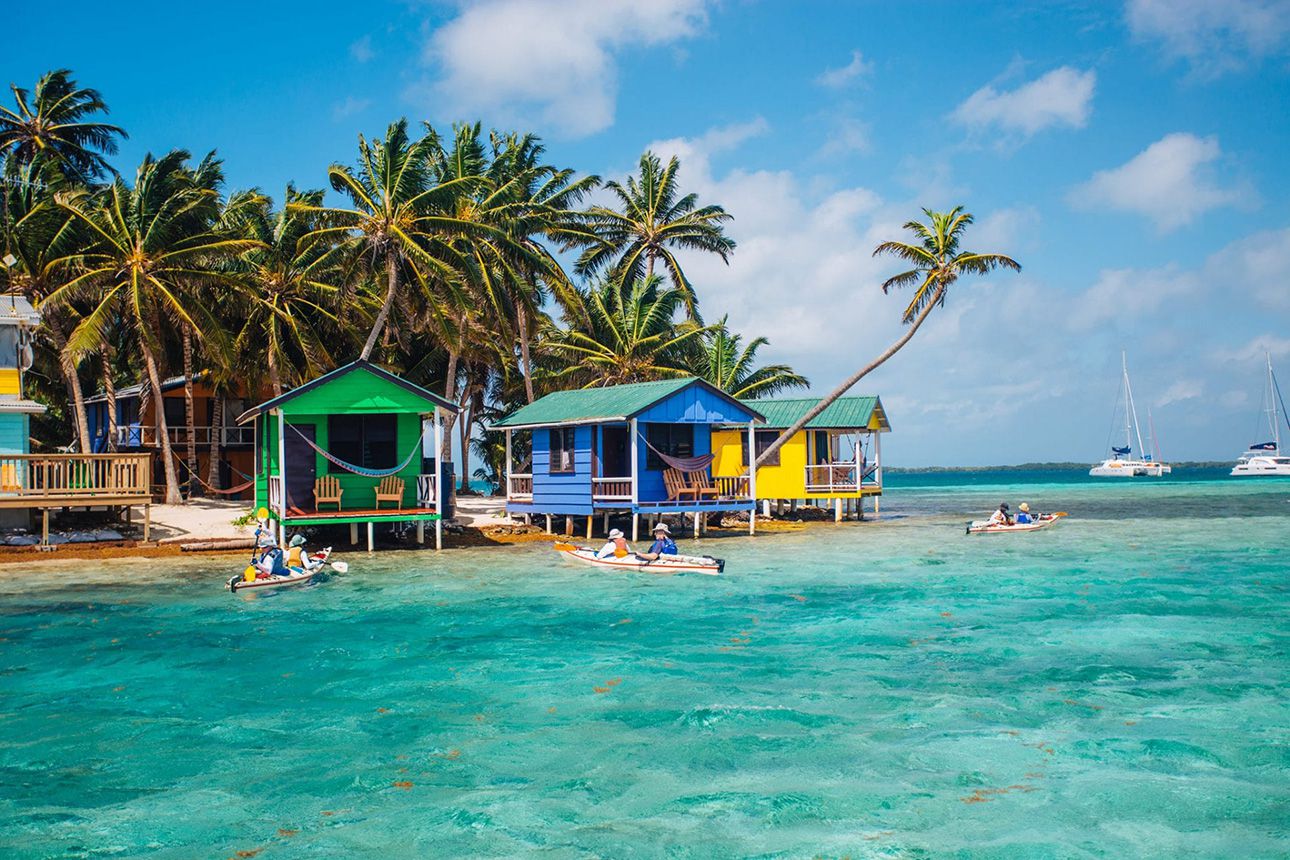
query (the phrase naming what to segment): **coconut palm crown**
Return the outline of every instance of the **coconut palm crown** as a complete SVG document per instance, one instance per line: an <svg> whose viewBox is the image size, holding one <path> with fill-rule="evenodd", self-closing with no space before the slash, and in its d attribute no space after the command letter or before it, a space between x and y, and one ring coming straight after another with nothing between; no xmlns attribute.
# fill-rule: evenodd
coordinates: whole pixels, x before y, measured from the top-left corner
<svg viewBox="0 0 1290 860"><path fill-rule="evenodd" d="M92 120L94 115L108 112L108 108L98 91L78 86L67 68L47 72L39 79L33 92L11 83L15 104L13 109L0 106L0 154L9 162L25 164L44 158L55 160L70 175L85 181L114 172L104 156L117 153L117 139L128 137L120 127Z"/></svg>

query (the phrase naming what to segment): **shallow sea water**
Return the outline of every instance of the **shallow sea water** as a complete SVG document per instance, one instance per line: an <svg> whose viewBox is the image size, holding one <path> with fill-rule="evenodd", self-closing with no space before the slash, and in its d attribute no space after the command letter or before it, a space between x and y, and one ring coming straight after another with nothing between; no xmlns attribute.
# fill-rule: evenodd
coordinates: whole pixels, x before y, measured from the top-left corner
<svg viewBox="0 0 1290 860"><path fill-rule="evenodd" d="M313 587L245 597L221 590L229 570L196 560L166 570L130 563L0 570L0 857L90 857L602 857L971 858L1284 857L1290 854L1290 706L1288 699L1290 484L1179 479L1116 486L1012 474L959 483L903 475L884 502L882 520L798 533L704 540L702 548L729 559L725 577L613 575L557 562L545 546L350 557L352 571ZM1068 510L1073 516L1047 532L1003 537L964 537L963 520L1024 497L1038 508Z"/></svg>

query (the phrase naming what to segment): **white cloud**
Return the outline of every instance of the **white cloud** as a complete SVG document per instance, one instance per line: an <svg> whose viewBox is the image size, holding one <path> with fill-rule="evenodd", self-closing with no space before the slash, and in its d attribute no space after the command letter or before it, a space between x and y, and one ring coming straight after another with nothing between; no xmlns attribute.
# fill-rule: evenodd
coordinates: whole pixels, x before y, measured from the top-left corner
<svg viewBox="0 0 1290 860"><path fill-rule="evenodd" d="M349 52L352 58L359 63L365 63L371 60L375 55L372 46L371 35L365 35L349 45Z"/></svg>
<svg viewBox="0 0 1290 860"><path fill-rule="evenodd" d="M613 124L617 91L617 52L632 47L664 45L697 34L706 22L707 0L651 0L643 3L632 0L483 0L463 4L457 17L431 33L422 58L441 73L433 88L440 105L452 110L475 114L501 115L513 121L542 125L552 135L575 136L591 134Z"/></svg>
<svg viewBox="0 0 1290 860"><path fill-rule="evenodd" d="M1204 385L1202 381L1195 379L1182 379L1174 382L1163 392L1153 400L1152 406L1157 409L1189 400L1201 398L1204 394Z"/></svg>
<svg viewBox="0 0 1290 860"><path fill-rule="evenodd" d="M1085 332L1119 319L1150 318L1163 306L1196 291L1198 287L1195 275L1172 267L1163 267L1155 270L1121 269L1105 270L1100 273L1097 281L1074 301L1064 317L1068 326L1076 332Z"/></svg>
<svg viewBox="0 0 1290 860"><path fill-rule="evenodd" d="M1285 53L1290 40L1290 0L1129 0L1126 7L1126 19L1132 33L1140 39L1161 42L1168 57L1187 61L1197 73L1207 78L1238 69L1267 57Z"/></svg>
<svg viewBox="0 0 1290 860"><path fill-rule="evenodd" d="M348 95L344 100L333 105L331 114L334 121L341 121L364 111L371 105L371 100Z"/></svg>
<svg viewBox="0 0 1290 860"><path fill-rule="evenodd" d="M832 130L818 152L826 157L868 153L871 148L869 125L852 117L839 117L834 121Z"/></svg>
<svg viewBox="0 0 1290 860"><path fill-rule="evenodd" d="M1137 213L1149 217L1162 233L1188 224L1209 210L1242 202L1247 196L1243 189L1222 186L1213 175L1212 164L1220 158L1221 152L1217 137L1201 138L1189 133L1173 133L1152 144L1128 162L1116 168L1097 172L1090 180L1072 190L1068 198L1073 205L1087 209L1106 208Z"/></svg>
<svg viewBox="0 0 1290 860"><path fill-rule="evenodd" d="M1241 296L1251 295L1267 309L1285 311L1290 310L1290 248L1290 228L1263 231L1229 245L1211 258L1208 267L1215 279L1222 278L1230 285L1234 300Z"/></svg>
<svg viewBox="0 0 1290 860"><path fill-rule="evenodd" d="M872 63L865 61L861 52L857 50L852 52L850 61L844 66L827 70L819 75L815 82L822 86L837 89L844 87L853 81L870 74L873 69Z"/></svg>
<svg viewBox="0 0 1290 860"><path fill-rule="evenodd" d="M1082 128L1087 124L1096 83L1096 74L1094 70L1082 71L1064 65L1012 90L1001 91L990 85L980 88L954 110L952 117L960 123L973 128L995 126L1006 132L1016 132L1028 137L1044 129L1055 126Z"/></svg>

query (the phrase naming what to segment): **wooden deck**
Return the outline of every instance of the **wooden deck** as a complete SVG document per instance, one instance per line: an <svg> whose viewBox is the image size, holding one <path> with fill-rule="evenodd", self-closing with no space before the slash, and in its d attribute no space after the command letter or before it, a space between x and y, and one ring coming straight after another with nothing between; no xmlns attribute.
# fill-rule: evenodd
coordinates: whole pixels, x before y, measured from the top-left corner
<svg viewBox="0 0 1290 860"><path fill-rule="evenodd" d="M288 510L284 522L291 525L315 525L372 522L429 521L439 518L439 512L433 507L404 508L398 509L386 507L379 509L329 510L315 511Z"/></svg>
<svg viewBox="0 0 1290 860"><path fill-rule="evenodd" d="M149 483L152 454L0 454L0 509L23 509L42 512L42 543L48 543L49 510L58 508L121 507L128 511L133 506L144 507L144 541L150 540L150 508L152 497Z"/></svg>

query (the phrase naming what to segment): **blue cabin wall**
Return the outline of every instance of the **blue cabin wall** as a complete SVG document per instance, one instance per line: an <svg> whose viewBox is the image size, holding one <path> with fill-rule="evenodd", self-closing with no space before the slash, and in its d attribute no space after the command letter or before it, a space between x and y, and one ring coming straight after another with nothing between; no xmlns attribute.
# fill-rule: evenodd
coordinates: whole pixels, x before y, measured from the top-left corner
<svg viewBox="0 0 1290 860"><path fill-rule="evenodd" d="M107 402L95 402L86 404L87 427L92 453L103 453L108 450L107 441Z"/></svg>
<svg viewBox="0 0 1290 860"><path fill-rule="evenodd" d="M644 440L648 438L647 424L638 424L642 438L639 442L637 469L638 481L638 500L642 502L664 501L668 499L662 470L650 470L646 468L649 452ZM707 426L695 426L694 431L694 456L698 457L711 453L711 428ZM655 422L658 423L690 423L679 421L677 422Z"/></svg>
<svg viewBox="0 0 1290 860"><path fill-rule="evenodd" d="M752 419L752 414L746 409L721 397L704 387L692 384L638 415L637 420L642 424L649 422L664 423L744 423Z"/></svg>
<svg viewBox="0 0 1290 860"><path fill-rule="evenodd" d="M533 496L531 510L542 513L565 514L589 514L593 512L591 475L592 457L592 428L589 424L575 427L574 450L574 473L550 474L550 435L547 427L533 430L532 460Z"/></svg>

